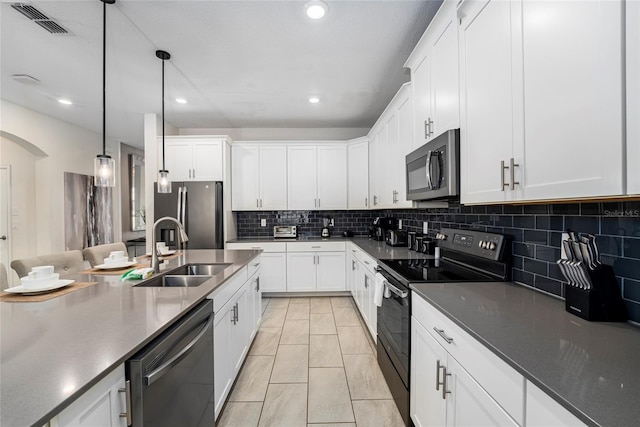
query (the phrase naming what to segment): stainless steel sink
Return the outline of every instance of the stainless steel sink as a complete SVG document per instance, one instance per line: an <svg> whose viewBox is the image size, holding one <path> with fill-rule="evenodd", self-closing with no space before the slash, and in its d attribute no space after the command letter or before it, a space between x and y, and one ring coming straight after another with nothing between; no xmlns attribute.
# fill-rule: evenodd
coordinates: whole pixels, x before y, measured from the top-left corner
<svg viewBox="0 0 640 427"><path fill-rule="evenodd" d="M211 276L201 275L175 275L163 275L155 277L140 283L134 286L147 287L195 287L199 286L209 279L211 278Z"/></svg>
<svg viewBox="0 0 640 427"><path fill-rule="evenodd" d="M212 276L217 274L221 272L229 266L233 264L230 263L219 263L215 264L187 264L170 271L169 274L174 275L198 276L202 275L207 276Z"/></svg>

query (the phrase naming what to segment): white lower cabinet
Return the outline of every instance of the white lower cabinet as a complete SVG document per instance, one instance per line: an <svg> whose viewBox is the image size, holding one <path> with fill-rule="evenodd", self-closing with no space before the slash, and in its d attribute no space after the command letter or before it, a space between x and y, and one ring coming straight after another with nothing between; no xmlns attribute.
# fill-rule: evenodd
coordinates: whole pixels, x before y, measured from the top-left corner
<svg viewBox="0 0 640 427"><path fill-rule="evenodd" d="M287 276L288 280L287 291L346 291L345 263L346 257L345 252L291 252L287 254Z"/></svg>
<svg viewBox="0 0 640 427"><path fill-rule="evenodd" d="M282 242L233 242L227 244L227 249L232 250L240 250L247 249L262 250L261 259L260 287L263 292L285 292L287 289L286 243Z"/></svg>
<svg viewBox="0 0 640 427"><path fill-rule="evenodd" d="M55 417L49 424L53 427L91 427L95 426L114 427L127 427L126 417L120 417L121 413L126 413L125 396L124 390L125 386L125 374L124 365L120 365Z"/></svg>
<svg viewBox="0 0 640 427"><path fill-rule="evenodd" d="M377 264L375 260L367 255L359 248L352 243L349 252L352 257L352 261L348 265L348 273L351 278L351 294L374 341L377 342L377 307L374 302L375 286L375 268Z"/></svg>
<svg viewBox="0 0 640 427"><path fill-rule="evenodd" d="M586 424L581 421L531 382L527 381L526 406L526 427L567 426L585 426Z"/></svg>

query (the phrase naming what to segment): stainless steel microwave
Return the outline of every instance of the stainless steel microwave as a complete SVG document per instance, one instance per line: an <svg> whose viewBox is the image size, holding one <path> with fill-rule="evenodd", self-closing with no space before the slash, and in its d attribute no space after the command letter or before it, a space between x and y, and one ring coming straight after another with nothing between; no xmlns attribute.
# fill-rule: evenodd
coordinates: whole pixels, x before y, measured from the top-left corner
<svg viewBox="0 0 640 427"><path fill-rule="evenodd" d="M406 156L406 174L407 200L427 200L453 198L459 196L459 151L460 129L453 129L443 133Z"/></svg>

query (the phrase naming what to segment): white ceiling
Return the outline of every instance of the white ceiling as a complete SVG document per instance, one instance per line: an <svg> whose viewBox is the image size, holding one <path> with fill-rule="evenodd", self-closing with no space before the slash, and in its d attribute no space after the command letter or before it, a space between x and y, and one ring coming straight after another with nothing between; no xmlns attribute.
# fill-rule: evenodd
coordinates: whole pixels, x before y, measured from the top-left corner
<svg viewBox="0 0 640 427"><path fill-rule="evenodd" d="M143 138L143 113L161 113L161 61L155 55L156 48L168 51L173 56L166 64L166 121L179 128L370 128L402 84L410 79L402 65L440 5L440 0L413 0L365 1L327 0L329 11L324 20L312 21L304 13L304 1L186 1L117 0L116 4L107 6L107 136L141 147ZM102 3L98 0L62 1L45 0L28 2L69 30L72 35L52 35L10 7L12 3L2 0L0 12L0 97L17 104L97 132L102 133ZM41 80L38 86L19 84L12 78L13 74L27 74ZM55 101L59 96L71 99L75 105L64 106ZM307 102L308 95L319 95L322 103L314 105ZM174 100L179 96L189 99L187 104L177 104Z"/></svg>

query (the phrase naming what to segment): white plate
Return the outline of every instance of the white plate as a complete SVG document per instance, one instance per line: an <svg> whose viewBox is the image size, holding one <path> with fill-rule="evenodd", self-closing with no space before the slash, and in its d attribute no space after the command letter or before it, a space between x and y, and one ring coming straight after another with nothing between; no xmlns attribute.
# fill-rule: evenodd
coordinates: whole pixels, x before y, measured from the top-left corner
<svg viewBox="0 0 640 427"><path fill-rule="evenodd" d="M160 253L157 254L160 256L165 256L174 254L178 251L174 250L167 250L167 251ZM148 256L151 256L152 254L153 253L149 252L144 255Z"/></svg>
<svg viewBox="0 0 640 427"><path fill-rule="evenodd" d="M46 287L37 289L25 289L22 285L6 289L3 291L10 293L23 294L27 295L34 294L38 294L55 290L66 286L74 282L74 280L57 280L50 285Z"/></svg>
<svg viewBox="0 0 640 427"><path fill-rule="evenodd" d="M136 262L132 261L128 261L123 263L117 264L105 264L97 265L92 268L96 269L101 269L105 270L114 269L120 269L136 265Z"/></svg>

